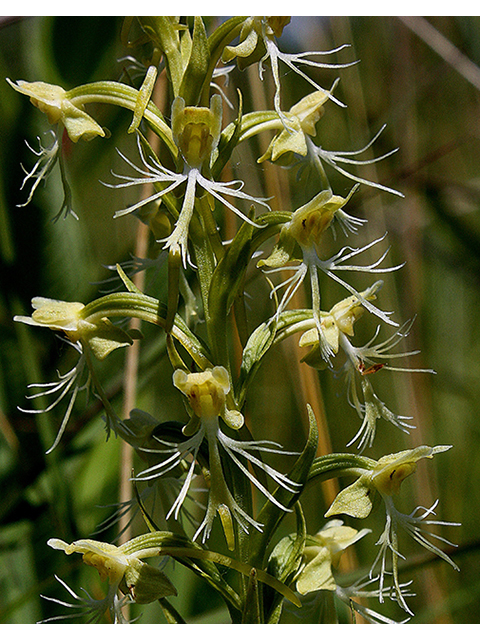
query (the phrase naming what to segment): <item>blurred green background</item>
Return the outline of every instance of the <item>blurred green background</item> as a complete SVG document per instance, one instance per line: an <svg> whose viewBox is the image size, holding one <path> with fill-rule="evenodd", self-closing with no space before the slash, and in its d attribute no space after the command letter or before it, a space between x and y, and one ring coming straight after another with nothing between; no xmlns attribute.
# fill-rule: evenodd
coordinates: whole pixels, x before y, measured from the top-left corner
<svg viewBox="0 0 480 640"><path fill-rule="evenodd" d="M363 186L347 211L370 221L359 237L364 242L388 232L393 264L406 261L405 268L388 278L379 300L381 308L394 310L399 323L417 315L406 348L422 350L408 365L435 369L436 375L381 372L374 388L387 405L400 414L412 416L417 429L408 436L381 422L372 457L423 444L453 444L453 450L422 464L403 489L399 506L409 513L417 503L428 507L439 497L438 519L462 522L462 527L438 532L459 546L452 552L461 573L427 555L409 539L402 538L401 547L408 559L401 578L415 577L413 607L416 623L478 623L480 619L480 423L480 145L480 19L475 17L442 17L406 21L393 17L294 18L279 42L284 51L325 50L347 42L353 46L337 54L340 61L359 60L359 64L348 69L312 71L311 75L326 88L338 77L342 78L335 94L349 106L346 110L331 104L317 127L317 143L329 150L361 149L385 122L387 127L372 149L376 157L398 146L399 152L378 164L361 167L358 174L404 192L404 200ZM24 414L16 408L30 406L25 398L27 384L54 380L57 371L67 372L73 355L54 335L11 322L15 314L30 314L30 300L35 295L88 302L103 288L97 283L110 275L104 266L128 259L135 246L136 220L111 218L124 194L104 188L98 180L111 181L110 167L119 167L116 145L126 154L133 143L125 134L131 116L108 106L88 109L111 133L110 139L69 145L67 163L78 220L51 221L63 202L57 167L26 208L17 208L28 197L28 187L19 192L24 175L21 164L30 170L35 160L24 141L38 149L36 138L49 129L45 117L4 81L0 82L0 579L0 623L32 623L62 612L39 595L69 599L53 577L55 572L78 592L82 586L99 598L103 588L94 571L46 546L51 536L68 540L89 537L114 508L99 508L118 502L120 443L113 437L106 443L100 408L95 398L77 403L68 430L58 449L45 457L63 415L61 405L48 414ZM100 79L120 79L126 63L117 61L129 53L120 43L121 19L108 17L2 18L0 33L0 77L57 83L66 88ZM297 361L294 342L268 356L246 407L255 435L279 440L291 449L300 448L306 433L305 401L324 411L327 428L322 450L342 451L359 426L357 415L346 404L341 379L324 372L318 375ZM163 419L184 419L181 399L171 388L171 369L156 333L146 327L137 395L138 406ZM227 621L218 599L179 566L170 574L180 593L174 604L190 622ZM276 208L297 207L315 194L315 185L286 180L284 171L262 166L259 177L277 197ZM350 557L350 566L367 569L375 556L374 542L381 531L384 517L381 509L365 523L352 521L352 527L370 526L374 531ZM113 402L121 412L123 352L113 354L99 367ZM263 108L256 70L232 71L230 96L240 84L248 107ZM306 512L310 534L320 529L329 494L316 486L308 491ZM282 76L282 106L289 109L310 87L291 71ZM252 273L251 328L271 312L265 306L266 285ZM240 168L250 177L261 147L243 153ZM346 194L351 183L328 170L335 193ZM148 293L164 297L163 277L147 280ZM142 610L144 623L164 620L154 605ZM325 308L338 300L338 289L326 290ZM376 322L365 323L365 337L372 335ZM370 285L372 279L350 280L359 287ZM117 532L101 534L110 542Z"/></svg>

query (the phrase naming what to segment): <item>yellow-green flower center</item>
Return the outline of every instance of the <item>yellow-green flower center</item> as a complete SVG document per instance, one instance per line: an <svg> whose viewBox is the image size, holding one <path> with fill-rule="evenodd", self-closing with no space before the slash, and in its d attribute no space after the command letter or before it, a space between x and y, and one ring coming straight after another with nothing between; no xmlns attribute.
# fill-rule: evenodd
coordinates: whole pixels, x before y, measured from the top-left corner
<svg viewBox="0 0 480 640"><path fill-rule="evenodd" d="M173 381L176 387L186 395L195 414L200 417L209 418L221 415L225 411L226 395L230 389L230 385L227 371L222 367L216 367L211 370L209 369L201 373L194 373L188 374L181 370L177 370L174 374Z"/></svg>

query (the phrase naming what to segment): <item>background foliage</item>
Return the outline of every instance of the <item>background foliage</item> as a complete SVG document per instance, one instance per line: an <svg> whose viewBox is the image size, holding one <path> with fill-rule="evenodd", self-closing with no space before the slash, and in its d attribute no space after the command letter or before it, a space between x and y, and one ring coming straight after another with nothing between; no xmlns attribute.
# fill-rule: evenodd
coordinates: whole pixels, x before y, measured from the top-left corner
<svg viewBox="0 0 480 640"><path fill-rule="evenodd" d="M337 96L348 104L347 111L331 105L316 130L325 149L347 150L363 147L385 122L388 126L373 148L376 156L399 146L399 152L377 165L366 167L362 175L403 191L405 200L362 187L350 204L348 213L367 218L372 240L387 230L394 263L406 260L406 267L388 278L380 300L383 309L393 309L400 323L418 314L407 346L422 349L410 366L434 368L437 375L381 373L376 384L380 396L393 410L412 416L417 429L408 437L381 423L373 456L424 444L454 444L452 451L419 468L403 492L403 509L419 502L427 507L439 496L438 518L464 523L451 533L461 574L425 555L407 538L402 548L410 550L401 578L415 576L415 623L479 623L480 583L479 522L480 504L480 341L477 334L480 309L480 153L479 139L480 19L473 17L441 17L428 20L443 36L432 49L424 21L406 23L397 18L333 18L295 18L282 37L283 50L325 50L348 41L353 47L338 54L342 61L358 59L361 64L341 71ZM98 283L110 275L105 265L126 260L135 249L136 219L111 219L123 193L106 189L98 180L110 181L110 168L119 164L115 146L125 152L132 143L125 134L130 115L107 107L98 108L94 117L111 131L110 139L72 145L67 164L79 218L51 223L63 200L56 172L26 208L17 208L29 193L18 191L23 179L21 164L30 169L34 159L23 140L36 147L35 138L49 128L44 116L2 81L0 88L0 525L0 623L31 623L57 613L59 609L38 596L66 597L52 576L55 572L77 590L83 585L95 596L102 588L96 573L45 545L51 535L67 540L90 537L114 508L99 508L118 502L120 443L113 438L106 443L100 409L94 398L77 405L68 430L58 449L45 457L62 417L61 408L47 414L21 414L16 406L30 407L24 397L28 383L53 380L57 371L67 371L71 354L53 334L12 323L14 314L30 313L30 300L34 295L87 302L108 285ZM95 80L121 78L125 64L117 60L128 53L119 42L121 19L107 17L5 19L0 30L0 77L57 83L67 88ZM277 439L290 449L300 450L306 434L306 400L312 403L324 429L320 453L342 450L358 428L358 416L346 405L341 380L299 364L295 341L267 357L247 408L252 425L261 425L263 438ZM146 342L140 353L137 405L162 419L183 419L182 399L171 387L171 372L162 341ZM176 606L190 622L222 622L224 613L215 595L177 565L169 570L179 591ZM283 170L264 165L258 173L279 208L295 207L312 184L286 180ZM315 533L337 487L331 482L310 492L305 501L309 532ZM110 395L121 412L124 382L121 373L126 355L119 350L101 364ZM246 108L263 108L264 92L253 69L232 74L246 96ZM264 301L269 292L261 276L251 270L251 327L270 315ZM375 549L361 541L345 560L344 569L369 568ZM289 108L306 92L298 76L289 74L282 80L284 107ZM259 193L251 179L260 151L245 149L237 168L247 176L247 191ZM162 272L147 283L147 292L163 298ZM335 193L346 195L349 185L340 175L330 175ZM162 618L154 607L142 610L144 623ZM325 87L337 77L334 71L314 75ZM366 525L381 532L383 514L369 518ZM324 309L339 298L334 288L324 299ZM109 530L99 536L111 542L117 531ZM226 221L225 237L236 221ZM373 319L365 335L371 335L376 324ZM144 531L139 520L136 533Z"/></svg>

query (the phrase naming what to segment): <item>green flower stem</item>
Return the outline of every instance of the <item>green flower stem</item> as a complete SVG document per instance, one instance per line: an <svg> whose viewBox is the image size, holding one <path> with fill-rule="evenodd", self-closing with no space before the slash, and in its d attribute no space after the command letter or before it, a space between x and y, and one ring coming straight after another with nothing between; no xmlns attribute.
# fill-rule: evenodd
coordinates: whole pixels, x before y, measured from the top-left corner
<svg viewBox="0 0 480 640"><path fill-rule="evenodd" d="M339 453L332 453L315 459L311 467L308 477L307 482L317 479L324 481L334 477L338 477L348 475L355 475L360 476L366 471L370 471L374 469L378 461L357 454Z"/></svg>
<svg viewBox="0 0 480 640"><path fill-rule="evenodd" d="M166 555L177 558L194 558L209 561L235 570L247 576L251 575L253 567L247 564L219 553L207 550L190 542L181 546L175 546L167 543L170 537L174 543L174 535L167 532L151 532L137 537L122 545L121 550L126 554L143 552L150 557L154 555L154 548L157 555ZM297 606L301 606L298 598L294 592L281 582L265 571L255 568L257 579L281 593L285 598ZM176 536L179 542L183 541L180 536Z"/></svg>
<svg viewBox="0 0 480 640"><path fill-rule="evenodd" d="M137 101L139 94L138 90L125 84L112 81L102 81L87 84L76 87L66 92L66 96L75 106L80 107L89 103L95 103L110 104L124 108L129 110L135 112ZM150 101L146 107L143 116L149 123L153 131L164 141L175 160L178 156L178 149L173 140L172 132L165 121L163 115L153 102Z"/></svg>
<svg viewBox="0 0 480 640"><path fill-rule="evenodd" d="M158 601L168 623L171 624L186 624L185 620L182 617L173 605L165 598L160 598Z"/></svg>
<svg viewBox="0 0 480 640"><path fill-rule="evenodd" d="M157 299L142 294L130 292L123 292L110 294L94 301L85 306L83 310L83 317L93 323L98 322L105 317L134 317L159 326L165 329L166 323L166 310ZM171 333L183 346L202 370L213 366L206 354L203 346L188 328L180 316L176 315Z"/></svg>
<svg viewBox="0 0 480 640"><path fill-rule="evenodd" d="M279 328L277 332L273 341L272 346L277 344L281 342L290 336L300 332L305 332L315 327L315 321L313 318L312 310L299 310L303 312L302 315L306 315L306 312L309 313L312 317L303 319L291 324L286 325L283 327Z"/></svg>
<svg viewBox="0 0 480 640"><path fill-rule="evenodd" d="M256 251L264 242L276 234L279 233L284 224L289 223L292 217L292 212L286 211L271 211L271 212L258 216L254 221L261 227L254 230L252 237L252 253Z"/></svg>
<svg viewBox="0 0 480 640"><path fill-rule="evenodd" d="M168 335L171 331L174 323L176 313L178 308L179 296L179 284L182 261L181 252L179 246L173 246L169 248L168 257L168 297L165 324L165 330Z"/></svg>
<svg viewBox="0 0 480 640"><path fill-rule="evenodd" d="M283 311L275 323L263 323L251 334L243 350L242 362L237 394L238 405L242 407L246 398L246 394L254 376L261 365L263 358L270 348L291 335L300 331L305 331L314 327L315 323L312 310L301 309L299 310Z"/></svg>
<svg viewBox="0 0 480 640"><path fill-rule="evenodd" d="M242 142L262 132L269 131L273 129L278 129L283 130L284 126L278 115L275 111L263 111L259 112L253 112L242 116L241 121L238 142ZM231 123L226 126L222 133L227 139L234 133L235 123Z"/></svg>
<svg viewBox="0 0 480 640"><path fill-rule="evenodd" d="M290 602L299 608L301 605L299 598L291 589L263 570L254 568L244 563L234 559L212 551L201 549L193 549L169 547L165 547L159 553L159 555L168 555L172 557L180 557L199 558L209 560L217 564L234 569L246 576L250 576L253 568L254 569L258 580L266 584L279 592Z"/></svg>

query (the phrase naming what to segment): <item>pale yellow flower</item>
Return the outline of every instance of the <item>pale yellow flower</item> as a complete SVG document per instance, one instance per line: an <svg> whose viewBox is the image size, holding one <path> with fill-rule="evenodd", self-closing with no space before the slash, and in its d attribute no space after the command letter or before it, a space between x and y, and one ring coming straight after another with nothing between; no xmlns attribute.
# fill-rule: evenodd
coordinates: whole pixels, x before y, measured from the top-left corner
<svg viewBox="0 0 480 640"><path fill-rule="evenodd" d="M114 545L89 539L82 539L69 544L59 539L53 538L48 541L48 545L55 549L64 551L68 555L75 553L81 553L85 564L94 567L98 572L102 580L108 580L109 585L108 594L105 600L115 621L121 617L121 606L117 594L118 590L129 595L137 604L147 604L168 596L177 595L177 591L165 574L159 569L143 562L142 558L158 556L159 548L146 548L135 551L131 551L132 542L128 542L118 547Z"/></svg>
<svg viewBox="0 0 480 640"><path fill-rule="evenodd" d="M102 127L89 115L82 109L74 105L68 96L68 92L60 86L41 82L27 82L23 80L19 80L15 83L6 78L10 85L18 92L28 96L33 105L46 114L51 125L61 121L67 131L70 138L73 142L83 139L88 141L97 136L105 137L105 133Z"/></svg>
<svg viewBox="0 0 480 640"><path fill-rule="evenodd" d="M345 526L341 520L336 519L329 522L312 538L308 537L303 556L305 564L301 571L296 584L298 592L303 595L313 591L324 590L335 591L337 586L331 569L338 566L341 556L346 549L370 532L369 528L358 531L350 526Z"/></svg>
<svg viewBox="0 0 480 640"><path fill-rule="evenodd" d="M219 420L220 416L231 428L238 429L243 425L243 417L236 409L227 410L227 396L230 390L230 381L228 373L224 367L218 366L198 373L188 373L181 369L174 371L173 384L187 397L195 416L184 428L184 434L191 436L183 442L175 443L159 440L165 447L164 452L172 454L161 462L138 474L138 480L152 480L160 477L177 466L188 456L192 458L181 490L167 515L167 520L173 513L178 519L179 511L187 495L194 475L198 452L204 439L208 444L209 494L206 514L194 536L194 540L203 532L203 543L209 537L214 519L219 513L229 549L233 549L235 543L232 517L246 533L251 525L261 532L263 526L255 521L238 503L231 493L224 475L221 450L269 500L285 511L288 511L269 491L248 468L249 463L259 468L281 486L292 493L296 492L298 485L290 479L256 457L252 452L262 452L291 454L282 450L276 443L264 440L259 442L238 440L229 437L221 429Z"/></svg>
<svg viewBox="0 0 480 640"><path fill-rule="evenodd" d="M377 491L382 497L386 512L386 521L385 528L377 543L380 549L370 571L371 578L377 566L380 563L379 584L379 600L383 601L385 589L384 583L387 572L386 553L391 552L393 588L400 606L411 613L406 603L399 580L398 559L405 557L399 552L398 530L403 529L421 545L447 562L458 571L457 565L443 550L434 545L427 536L447 544L451 544L445 538L421 528L432 524L447 526L459 526L459 523L452 522L429 520L427 516L434 515L438 500L430 508L416 507L411 514L404 514L397 510L392 497L399 492L402 482L414 472L419 461L425 458L432 458L435 454L447 451L451 446L434 446L423 446L384 456L376 462L372 461L371 469L358 470L358 479L339 493L325 515L327 517L343 514L359 518L367 518L373 507L373 501Z"/></svg>
<svg viewBox="0 0 480 640"><path fill-rule="evenodd" d="M315 136L317 123L324 113L324 104L330 97L336 83L330 91L318 90L309 94L303 98L297 103L285 114L288 119L288 128L283 128L271 141L266 151L258 160L259 164L268 159L274 162L286 154L286 161L290 162L292 153L302 156L306 156L308 152L307 136Z"/></svg>

